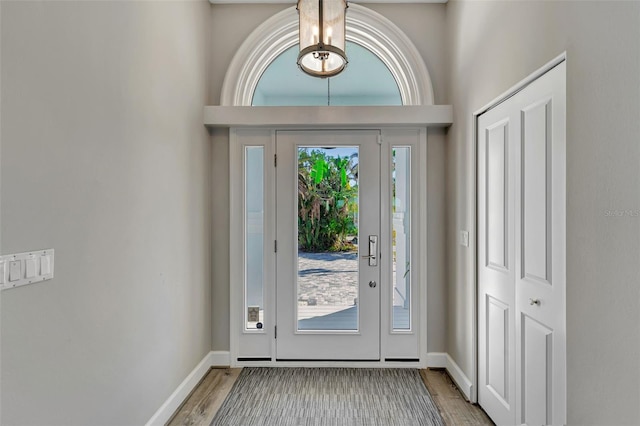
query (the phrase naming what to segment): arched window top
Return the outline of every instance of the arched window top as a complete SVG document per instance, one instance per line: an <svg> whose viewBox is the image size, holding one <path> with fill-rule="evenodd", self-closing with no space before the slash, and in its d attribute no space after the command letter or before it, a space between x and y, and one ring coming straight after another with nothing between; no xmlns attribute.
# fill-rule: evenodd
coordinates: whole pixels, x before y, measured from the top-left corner
<svg viewBox="0 0 640 426"><path fill-rule="evenodd" d="M296 61L299 49L297 44L287 49L270 64L263 73L255 90L252 103L253 106L312 106L333 105L337 106L378 105L403 105L397 83L390 71L378 57L366 49L352 42L347 42L346 50L350 62L346 69L335 77L323 79L312 77L299 70Z"/></svg>
<svg viewBox="0 0 640 426"><path fill-rule="evenodd" d="M388 70L395 81L403 105L433 105L433 90L428 70L415 46L401 30L390 21L376 12L358 4L350 4L347 16L347 42L351 42L376 56ZM232 60L224 80L221 96L221 106L248 106L253 104L254 94L261 78L270 65L289 49L298 45L298 17L295 7L291 7L273 16L257 28L244 42Z"/></svg>

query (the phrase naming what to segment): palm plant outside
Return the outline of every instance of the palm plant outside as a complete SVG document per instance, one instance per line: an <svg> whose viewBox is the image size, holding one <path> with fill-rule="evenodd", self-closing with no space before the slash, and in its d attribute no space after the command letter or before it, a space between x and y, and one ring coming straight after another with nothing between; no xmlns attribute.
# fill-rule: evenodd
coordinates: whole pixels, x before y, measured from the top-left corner
<svg viewBox="0 0 640 426"><path fill-rule="evenodd" d="M344 156L328 154L328 149L299 148L298 153L298 244L300 250L310 252L337 252L354 250L353 238L357 236L358 198L358 154L354 149L351 154Z"/></svg>

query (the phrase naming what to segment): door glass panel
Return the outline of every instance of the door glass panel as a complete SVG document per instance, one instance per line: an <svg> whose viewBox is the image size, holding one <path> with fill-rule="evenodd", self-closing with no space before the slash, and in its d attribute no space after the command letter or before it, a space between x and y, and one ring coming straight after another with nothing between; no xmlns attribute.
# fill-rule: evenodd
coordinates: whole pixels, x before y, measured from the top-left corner
<svg viewBox="0 0 640 426"><path fill-rule="evenodd" d="M358 291L359 287L358 254L358 147L298 147L298 225L297 330L358 330Z"/></svg>
<svg viewBox="0 0 640 426"><path fill-rule="evenodd" d="M263 273L264 205L264 147L260 146L245 147L245 269L245 329L262 329L264 318L263 291L264 277Z"/></svg>
<svg viewBox="0 0 640 426"><path fill-rule="evenodd" d="M411 295L411 227L410 217L411 171L410 167L411 161L411 147L392 147L392 200L392 211L393 275L392 279L393 285L393 330L408 330L412 327L410 323Z"/></svg>

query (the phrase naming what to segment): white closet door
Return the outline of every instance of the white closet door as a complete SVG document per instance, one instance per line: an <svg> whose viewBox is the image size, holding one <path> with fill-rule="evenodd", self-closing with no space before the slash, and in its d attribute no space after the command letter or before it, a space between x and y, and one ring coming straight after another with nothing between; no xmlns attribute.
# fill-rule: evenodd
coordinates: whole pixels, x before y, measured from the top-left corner
<svg viewBox="0 0 640 426"><path fill-rule="evenodd" d="M566 329L565 310L566 274L565 270L566 238L566 147L565 126L566 118L565 63L563 62L522 91L518 96L519 142L515 149L519 167L516 177L516 248L516 325L518 346L516 350L517 388L517 423L531 425L561 425L566 423Z"/></svg>
<svg viewBox="0 0 640 426"><path fill-rule="evenodd" d="M505 102L479 117L478 138L478 271L479 292L478 305L479 345L479 379L478 402L498 425L515 423L515 295L514 222L515 218L514 185L515 164L512 151L517 134L509 104Z"/></svg>
<svg viewBox="0 0 640 426"><path fill-rule="evenodd" d="M565 318L566 190L565 175L566 67L564 61L510 98L478 118L478 240L479 320L479 403L497 424L559 425L566 423L566 323Z"/></svg>

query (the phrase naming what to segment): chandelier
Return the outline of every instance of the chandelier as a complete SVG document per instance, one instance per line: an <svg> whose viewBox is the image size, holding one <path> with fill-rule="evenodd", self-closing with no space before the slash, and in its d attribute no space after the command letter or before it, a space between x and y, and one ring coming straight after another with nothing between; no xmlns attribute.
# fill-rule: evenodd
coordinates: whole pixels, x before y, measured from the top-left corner
<svg viewBox="0 0 640 426"><path fill-rule="evenodd" d="M297 7L299 15L299 40L300 52L298 56L297 63L301 70L312 76L324 78L337 75L344 69L348 62L345 52L345 37L346 27L345 18L347 6L347 0L298 0Z"/></svg>

